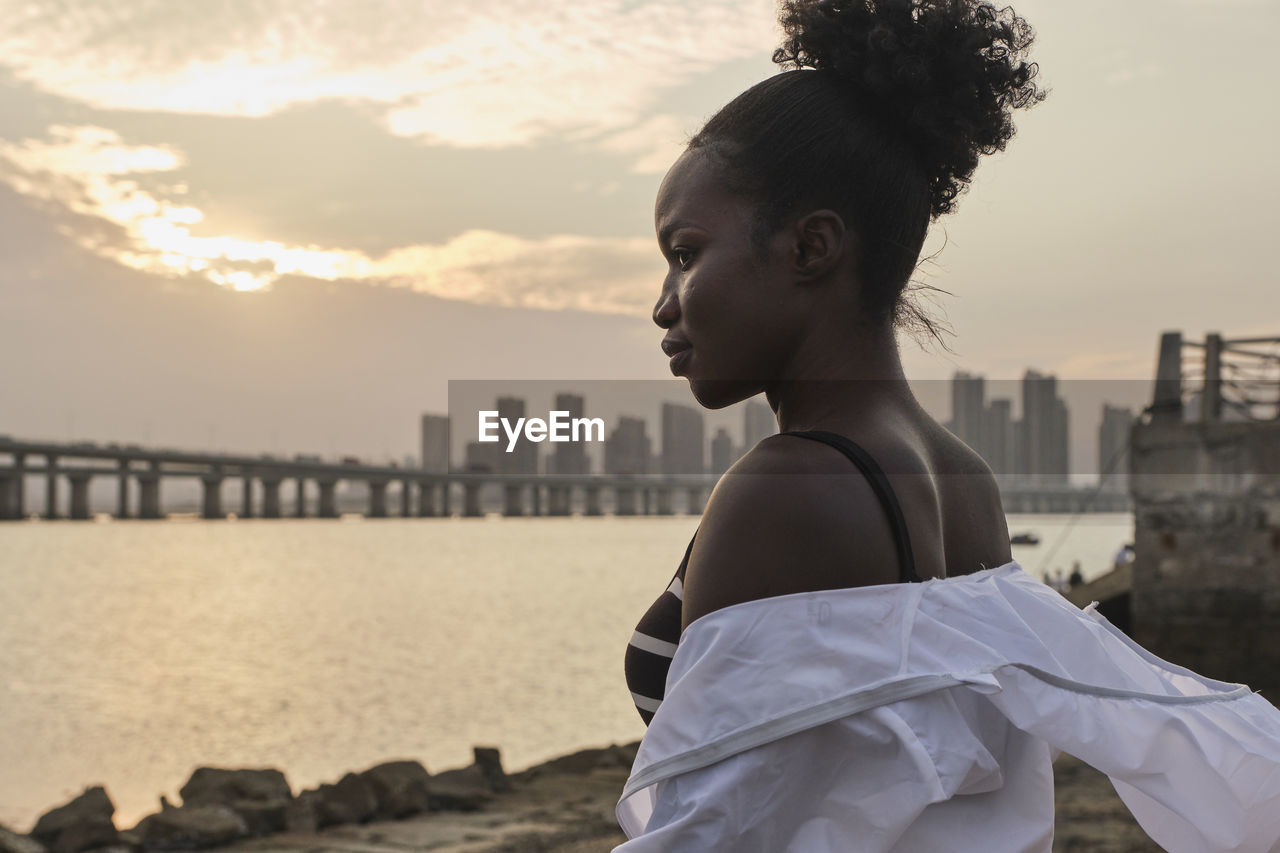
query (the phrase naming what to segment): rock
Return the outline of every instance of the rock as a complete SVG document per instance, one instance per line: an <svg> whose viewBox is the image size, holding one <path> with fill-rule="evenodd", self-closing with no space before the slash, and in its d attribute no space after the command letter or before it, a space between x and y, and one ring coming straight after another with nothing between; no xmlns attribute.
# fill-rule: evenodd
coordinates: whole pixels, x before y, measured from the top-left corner
<svg viewBox="0 0 1280 853"><path fill-rule="evenodd" d="M430 807L429 792L429 774L420 762L413 760L403 760L382 763L359 774L367 781L374 792L378 803L378 816L386 818L401 818L427 811Z"/></svg>
<svg viewBox="0 0 1280 853"><path fill-rule="evenodd" d="M0 853L47 853L46 847L38 841L30 837L18 834L0 825Z"/></svg>
<svg viewBox="0 0 1280 853"><path fill-rule="evenodd" d="M200 805L227 804L239 800L262 802L288 801L292 799L292 791L283 773L275 769L230 769L199 767L179 792L184 805Z"/></svg>
<svg viewBox="0 0 1280 853"><path fill-rule="evenodd" d="M323 803L322 823L329 825L339 823L364 823L376 816L378 809L378 802L371 784L356 773L347 773L336 785L322 784L318 790Z"/></svg>
<svg viewBox="0 0 1280 853"><path fill-rule="evenodd" d="M282 831L286 825L286 815L293 798L291 789L283 773L275 769L230 769L202 767L197 769L180 791L184 806L211 805L225 805L237 813L245 822L250 834L256 836Z"/></svg>
<svg viewBox="0 0 1280 853"><path fill-rule="evenodd" d="M104 820L110 822L114 813L114 806L102 785L85 789L83 793L64 805L51 810L40 817L30 834L30 836L50 847L61 832L77 824Z"/></svg>
<svg viewBox="0 0 1280 853"><path fill-rule="evenodd" d="M198 849L225 844L249 836L249 828L244 819L228 806L220 804L188 806L184 806L152 814L139 823L134 832L140 834L142 848L147 851L155 850Z"/></svg>
<svg viewBox="0 0 1280 853"><path fill-rule="evenodd" d="M73 853L113 844L118 841L118 834L112 820L114 807L103 786L94 786L63 806L54 809L41 816L31 834L33 838L49 847L55 853Z"/></svg>
<svg viewBox="0 0 1280 853"><path fill-rule="evenodd" d="M634 762L639 746L639 741L624 745L612 745L603 751L598 766L607 767L616 767L624 769L630 769Z"/></svg>
<svg viewBox="0 0 1280 853"><path fill-rule="evenodd" d="M141 849L143 836L140 828L145 819L133 828L119 831L119 840L121 844L133 850Z"/></svg>
<svg viewBox="0 0 1280 853"><path fill-rule="evenodd" d="M286 830L290 832L312 833L330 824L325 822L325 813L323 803L323 797L317 789L303 791L291 802L286 810L285 819Z"/></svg>
<svg viewBox="0 0 1280 853"><path fill-rule="evenodd" d="M71 825L60 831L51 846L52 853L74 853L117 844L119 840L118 832L111 819L95 818Z"/></svg>
<svg viewBox="0 0 1280 853"><path fill-rule="evenodd" d="M236 800L226 805L244 820L251 836L260 836L282 831L286 828L286 817L293 798L286 800L277 800L266 802L247 800Z"/></svg>
<svg viewBox="0 0 1280 853"><path fill-rule="evenodd" d="M558 773L585 774L599 766L606 753L606 749L593 748L583 750L553 759L538 767L539 768Z"/></svg>
<svg viewBox="0 0 1280 853"><path fill-rule="evenodd" d="M470 767L442 772L431 777L429 798L432 811L476 811L493 799L493 793L485 773L479 765L471 765Z"/></svg>
<svg viewBox="0 0 1280 853"><path fill-rule="evenodd" d="M496 793L506 793L512 790L511 785L502 766L500 754L498 748L475 746L473 750L475 764L481 768L491 790Z"/></svg>

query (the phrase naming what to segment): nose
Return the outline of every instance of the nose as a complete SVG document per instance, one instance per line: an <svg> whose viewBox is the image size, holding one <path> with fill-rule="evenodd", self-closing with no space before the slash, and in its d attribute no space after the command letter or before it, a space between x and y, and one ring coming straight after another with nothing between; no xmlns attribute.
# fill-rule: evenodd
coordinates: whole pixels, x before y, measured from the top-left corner
<svg viewBox="0 0 1280 853"><path fill-rule="evenodd" d="M656 325L663 329L669 329L679 317L680 311L675 288L665 286L654 308L652 318Z"/></svg>

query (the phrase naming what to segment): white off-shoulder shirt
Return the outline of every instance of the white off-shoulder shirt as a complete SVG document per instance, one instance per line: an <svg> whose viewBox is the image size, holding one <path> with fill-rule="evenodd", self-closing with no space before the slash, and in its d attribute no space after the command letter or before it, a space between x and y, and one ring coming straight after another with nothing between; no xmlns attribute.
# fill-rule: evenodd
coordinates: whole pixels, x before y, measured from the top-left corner
<svg viewBox="0 0 1280 853"><path fill-rule="evenodd" d="M1216 681L1161 660L1131 641L1092 608L1078 609L1014 562L964 577L778 596L734 605L699 618L681 635L668 676L665 699L647 730L616 812L628 839L614 853L705 853L711 851L906 853L1049 853L1054 811L1051 761L1062 750L1105 772L1148 835L1172 853L1280 851L1280 711L1246 686Z"/></svg>

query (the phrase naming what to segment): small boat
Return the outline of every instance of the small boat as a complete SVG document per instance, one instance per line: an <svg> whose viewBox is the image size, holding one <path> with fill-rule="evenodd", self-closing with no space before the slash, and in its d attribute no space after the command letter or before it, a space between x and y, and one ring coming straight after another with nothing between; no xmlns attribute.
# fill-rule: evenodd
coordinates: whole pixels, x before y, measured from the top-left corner
<svg viewBox="0 0 1280 853"><path fill-rule="evenodd" d="M1040 541L1038 537L1033 533L1029 532L1027 533L1020 533L1012 536L1010 540L1012 545L1037 545Z"/></svg>

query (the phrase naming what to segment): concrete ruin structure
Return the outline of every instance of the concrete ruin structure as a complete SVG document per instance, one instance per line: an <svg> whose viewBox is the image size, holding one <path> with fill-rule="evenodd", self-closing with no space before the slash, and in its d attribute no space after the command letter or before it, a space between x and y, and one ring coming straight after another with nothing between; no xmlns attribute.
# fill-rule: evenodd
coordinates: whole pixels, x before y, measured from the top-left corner
<svg viewBox="0 0 1280 853"><path fill-rule="evenodd" d="M1203 342L1186 342L1178 332L1162 335L1153 401L1130 432L1130 486L1135 516L1135 553L1128 596L1129 630L1133 639L1159 656L1213 678L1280 690L1280 401L1280 338L1225 339L1213 333ZM1105 577L1081 589L1071 598L1088 598L1088 586L1101 593ZM1111 579L1112 610L1123 594Z"/></svg>

